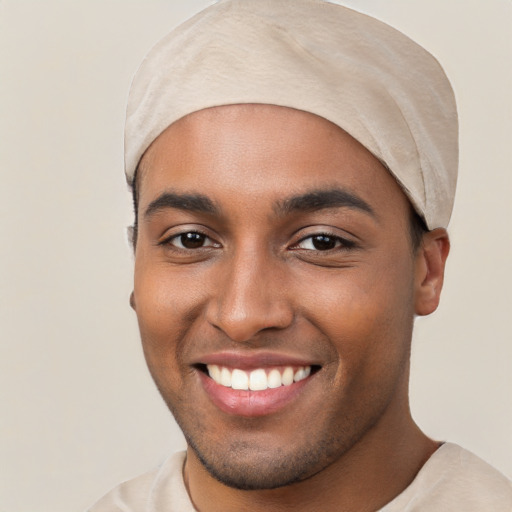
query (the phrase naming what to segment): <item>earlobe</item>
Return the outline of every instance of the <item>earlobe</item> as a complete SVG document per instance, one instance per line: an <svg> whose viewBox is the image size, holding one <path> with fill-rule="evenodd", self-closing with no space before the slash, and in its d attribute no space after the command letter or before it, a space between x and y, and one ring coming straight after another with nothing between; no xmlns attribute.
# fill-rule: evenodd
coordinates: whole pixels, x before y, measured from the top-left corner
<svg viewBox="0 0 512 512"><path fill-rule="evenodd" d="M444 273L446 261L450 248L450 243L448 235L445 229L439 228L431 231L425 234L421 245L417 252L416 261L415 288L415 314L422 316L430 314L437 309L439 302L444 279Z"/></svg>
<svg viewBox="0 0 512 512"><path fill-rule="evenodd" d="M129 302L130 305L133 310L136 311L136 305L135 301L134 292L132 291L130 295Z"/></svg>

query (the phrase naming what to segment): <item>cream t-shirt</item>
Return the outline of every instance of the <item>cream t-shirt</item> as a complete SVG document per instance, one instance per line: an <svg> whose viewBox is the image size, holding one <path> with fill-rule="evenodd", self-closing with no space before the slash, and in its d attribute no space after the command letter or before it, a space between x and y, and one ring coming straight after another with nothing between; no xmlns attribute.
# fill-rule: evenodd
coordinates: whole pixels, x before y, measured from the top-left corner
<svg viewBox="0 0 512 512"><path fill-rule="evenodd" d="M468 451L453 443L444 443L430 458L410 485L400 494L377 512L512 512L512 482L491 466ZM87 512L195 512L194 508L187 493L183 479L182 470L185 458L185 451L170 456L159 468L117 486L92 507Z"/></svg>

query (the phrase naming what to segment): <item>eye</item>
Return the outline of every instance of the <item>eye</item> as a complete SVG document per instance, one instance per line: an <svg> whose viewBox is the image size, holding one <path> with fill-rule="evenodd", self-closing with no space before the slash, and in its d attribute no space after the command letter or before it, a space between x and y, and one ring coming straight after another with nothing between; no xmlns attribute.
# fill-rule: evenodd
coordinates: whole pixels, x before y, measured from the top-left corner
<svg viewBox="0 0 512 512"><path fill-rule="evenodd" d="M302 249L320 251L327 251L339 248L349 248L356 245L352 242L330 234L320 233L302 239L296 246L297 248Z"/></svg>
<svg viewBox="0 0 512 512"><path fill-rule="evenodd" d="M220 245L211 239L206 235L199 232L191 231L189 232L181 233L166 240L162 243L171 245L179 249L188 250L198 249L206 247L219 247Z"/></svg>

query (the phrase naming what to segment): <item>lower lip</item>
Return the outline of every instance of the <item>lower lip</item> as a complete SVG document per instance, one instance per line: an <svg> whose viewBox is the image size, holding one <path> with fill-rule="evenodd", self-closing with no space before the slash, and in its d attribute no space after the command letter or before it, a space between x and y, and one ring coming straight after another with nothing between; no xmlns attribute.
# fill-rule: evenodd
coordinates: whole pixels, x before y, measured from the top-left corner
<svg viewBox="0 0 512 512"><path fill-rule="evenodd" d="M274 413L282 409L297 397L307 384L311 378L311 376L305 379L287 386L282 386L278 388L268 389L259 391L241 390L237 390L218 384L212 379L202 372L198 371L203 387L213 403L221 410L226 413L240 416L251 417L262 416Z"/></svg>

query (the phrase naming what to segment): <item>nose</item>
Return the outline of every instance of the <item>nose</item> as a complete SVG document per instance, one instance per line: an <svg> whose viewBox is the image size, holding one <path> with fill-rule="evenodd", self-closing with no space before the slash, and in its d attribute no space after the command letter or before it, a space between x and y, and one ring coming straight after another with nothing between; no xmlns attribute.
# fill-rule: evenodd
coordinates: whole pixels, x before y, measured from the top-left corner
<svg viewBox="0 0 512 512"><path fill-rule="evenodd" d="M210 324L224 332L232 340L238 342L246 342L264 330L283 330L293 322L293 310L290 302L287 298L286 288L283 284L283 270L278 262L272 262L272 256L266 255L260 255L255 251L247 251L237 255L225 265L225 271L221 273L216 281L216 289L207 307L207 318Z"/></svg>

